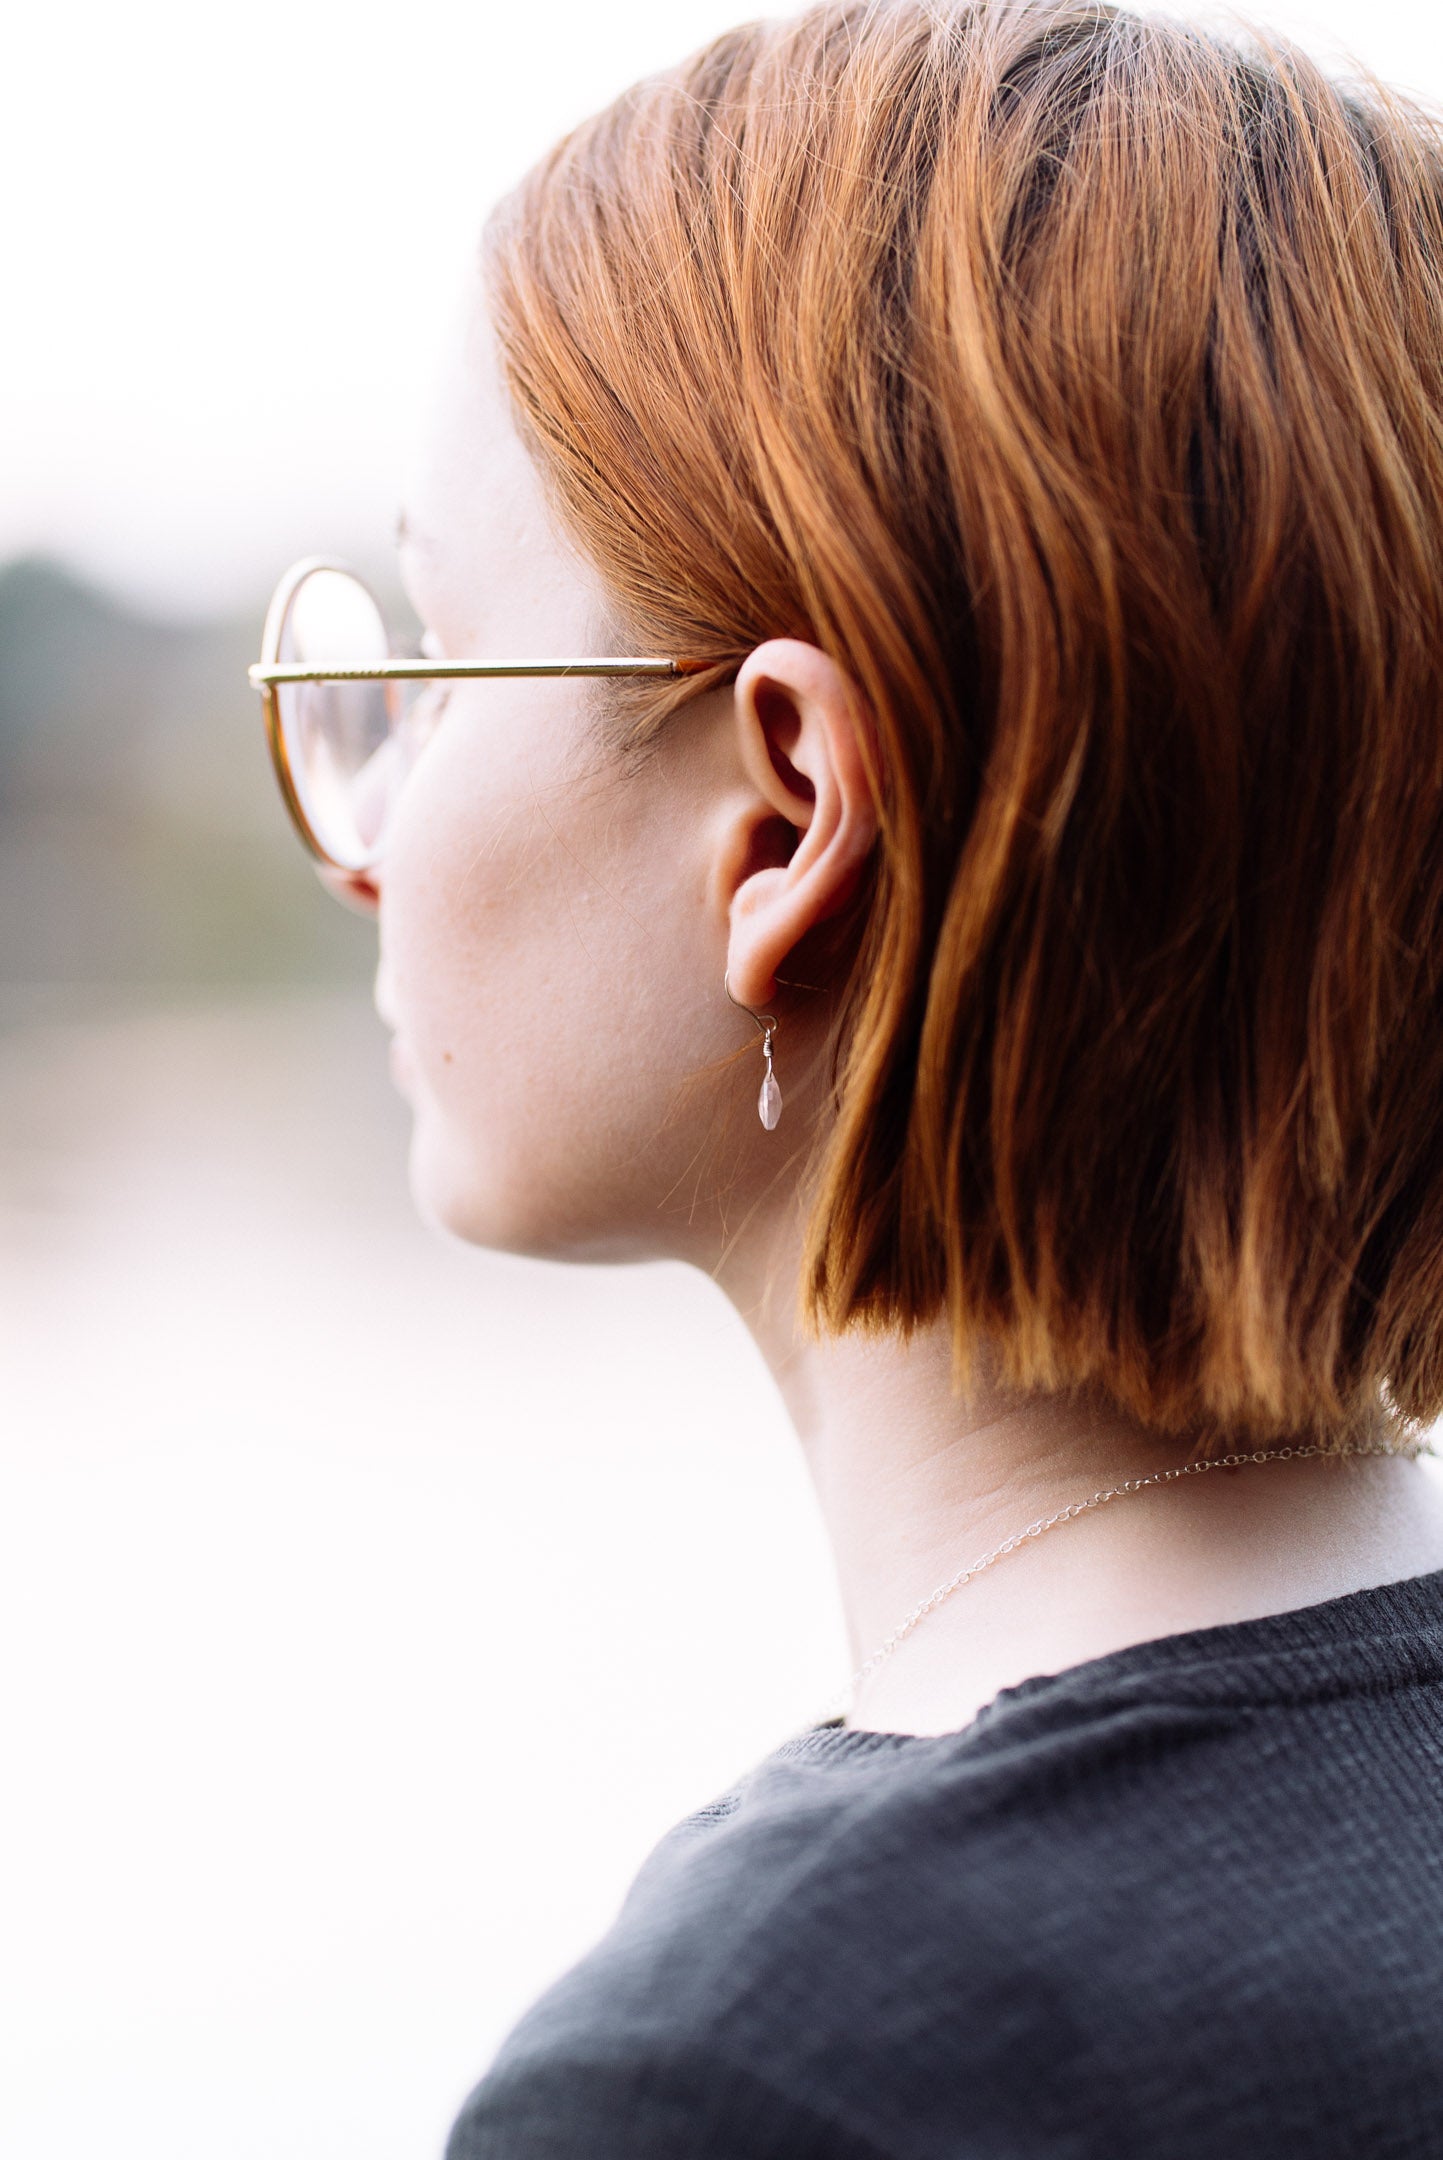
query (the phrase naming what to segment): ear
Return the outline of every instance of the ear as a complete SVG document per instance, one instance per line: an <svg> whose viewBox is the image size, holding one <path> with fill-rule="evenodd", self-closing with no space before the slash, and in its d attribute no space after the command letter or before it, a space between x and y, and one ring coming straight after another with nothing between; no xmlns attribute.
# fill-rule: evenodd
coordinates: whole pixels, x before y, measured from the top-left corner
<svg viewBox="0 0 1443 2160"><path fill-rule="evenodd" d="M733 712L740 758L750 787L730 826L724 872L729 882L727 971L733 997L752 1007L764 1006L775 993L777 972L805 933L841 909L854 892L877 833L877 814L863 753L865 710L851 678L821 649L800 640L777 638L754 649L736 677Z"/></svg>

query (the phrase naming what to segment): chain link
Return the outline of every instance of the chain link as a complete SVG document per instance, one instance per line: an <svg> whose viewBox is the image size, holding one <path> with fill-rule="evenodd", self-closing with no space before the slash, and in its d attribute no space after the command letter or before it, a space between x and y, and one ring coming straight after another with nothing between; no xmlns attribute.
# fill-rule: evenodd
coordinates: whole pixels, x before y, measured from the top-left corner
<svg viewBox="0 0 1443 2160"><path fill-rule="evenodd" d="M1385 1455L1411 1460L1437 1451L1425 1440L1410 1446L1288 1444L1276 1449L1236 1453L1194 1461L1131 1479L1072 1503L1010 1535L1001 1544L942 1583L909 1614L839 1690L817 1722L825 1722L847 1708L860 1684L876 1670L931 1612L955 1592L1006 1555L1053 1528L1118 1497L1213 1469L1316 1456Z"/></svg>

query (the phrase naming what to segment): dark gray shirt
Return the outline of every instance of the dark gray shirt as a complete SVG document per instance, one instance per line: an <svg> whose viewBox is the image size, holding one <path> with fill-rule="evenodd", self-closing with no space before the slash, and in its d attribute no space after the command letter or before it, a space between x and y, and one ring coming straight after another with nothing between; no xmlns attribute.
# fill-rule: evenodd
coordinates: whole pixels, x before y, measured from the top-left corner
<svg viewBox="0 0 1443 2160"><path fill-rule="evenodd" d="M723 1797L672 1829L646 1860L608 1934L516 2025L454 2127L447 2160L1085 2160L1438 2160L1443 2154L1443 1570L1274 1616L1166 1636L1004 1690L963 1732L924 1739L819 1726L784 1742Z"/></svg>

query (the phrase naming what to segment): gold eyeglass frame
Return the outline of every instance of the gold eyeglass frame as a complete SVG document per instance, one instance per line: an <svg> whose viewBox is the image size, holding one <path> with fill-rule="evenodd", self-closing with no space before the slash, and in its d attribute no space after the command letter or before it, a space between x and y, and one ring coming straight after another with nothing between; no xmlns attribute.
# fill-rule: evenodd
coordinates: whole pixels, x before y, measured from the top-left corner
<svg viewBox="0 0 1443 2160"><path fill-rule="evenodd" d="M316 571L338 572L352 579L371 598L383 623L386 615L368 584L348 562L316 555L299 560L281 578L269 603L263 631L261 659L248 668L248 680L262 695L267 741L283 800L304 845L321 864L345 874L360 875L380 861L379 847L362 865L341 863L326 849L310 824L292 768L281 722L279 688L295 684L328 682L456 680L527 677L674 677L705 673L714 662L649 656L600 657L584 659L478 661L462 659L394 658L368 666L319 668L279 661L280 645L292 601L301 584Z"/></svg>

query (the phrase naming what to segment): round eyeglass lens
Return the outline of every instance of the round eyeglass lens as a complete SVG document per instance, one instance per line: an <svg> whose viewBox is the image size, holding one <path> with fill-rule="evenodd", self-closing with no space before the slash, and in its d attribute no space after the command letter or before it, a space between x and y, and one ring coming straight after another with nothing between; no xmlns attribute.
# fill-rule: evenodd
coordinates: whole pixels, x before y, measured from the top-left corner
<svg viewBox="0 0 1443 2160"><path fill-rule="evenodd" d="M410 686L384 681L326 682L277 685L279 723L292 783L315 839L336 864L348 869L364 869L378 860L401 774L402 733ZM308 667L362 668L382 664L391 656L381 609L367 588L349 572L326 567L313 570L297 584L281 626L278 661Z"/></svg>

